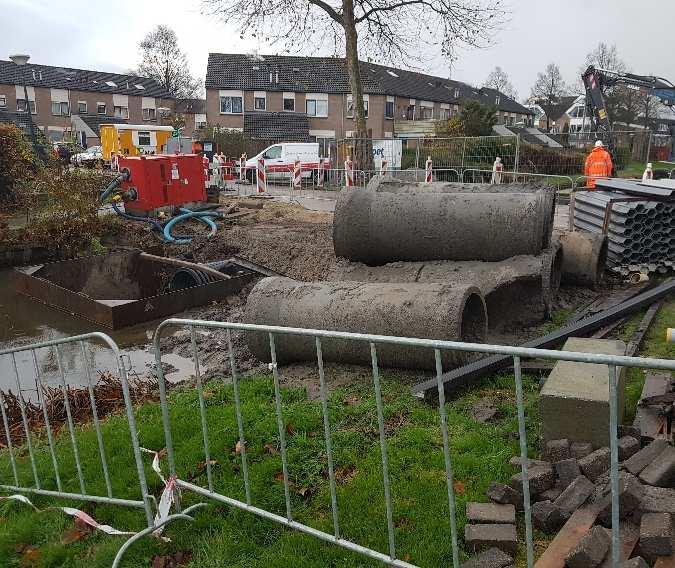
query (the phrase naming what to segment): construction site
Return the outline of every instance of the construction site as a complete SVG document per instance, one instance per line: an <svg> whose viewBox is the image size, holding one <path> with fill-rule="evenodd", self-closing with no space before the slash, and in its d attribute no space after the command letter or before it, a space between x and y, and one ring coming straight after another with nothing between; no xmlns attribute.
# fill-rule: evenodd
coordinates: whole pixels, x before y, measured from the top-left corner
<svg viewBox="0 0 675 568"><path fill-rule="evenodd" d="M30 64L27 54L0 61L0 101L16 103L18 113L0 112L0 565L135 568L213 567L578 568L675 568L675 132L619 121L616 93L625 88L674 109L675 86L666 79L588 64L577 78L585 94L557 102L520 103L498 90L363 61L352 55L364 78L354 82L354 62L343 58L210 53L205 84L206 100L171 98L154 79ZM35 103L49 92L52 114L45 120ZM65 139L51 144L56 127Z"/></svg>

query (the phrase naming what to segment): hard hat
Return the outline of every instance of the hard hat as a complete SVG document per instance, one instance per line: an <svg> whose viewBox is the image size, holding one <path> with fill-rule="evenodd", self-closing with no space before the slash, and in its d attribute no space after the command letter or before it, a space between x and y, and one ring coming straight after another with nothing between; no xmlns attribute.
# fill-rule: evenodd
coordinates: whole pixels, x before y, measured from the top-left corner
<svg viewBox="0 0 675 568"><path fill-rule="evenodd" d="M647 163L647 167L648 169L652 169L653 165L652 167L652 163Z"/></svg>
<svg viewBox="0 0 675 568"><path fill-rule="evenodd" d="M594 145L596 147L604 147L604 145L602 141L601 140L597 140Z"/></svg>

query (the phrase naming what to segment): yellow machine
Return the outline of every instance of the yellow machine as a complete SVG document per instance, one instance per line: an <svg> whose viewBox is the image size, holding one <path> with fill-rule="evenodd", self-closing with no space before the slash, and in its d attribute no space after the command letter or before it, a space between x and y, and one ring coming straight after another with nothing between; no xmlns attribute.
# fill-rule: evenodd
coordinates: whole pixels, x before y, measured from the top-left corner
<svg viewBox="0 0 675 568"><path fill-rule="evenodd" d="M171 136L174 129L170 126L115 124L101 124L100 129L100 135L103 160L110 161L112 153L127 156L150 155L160 154L165 152L167 141Z"/></svg>

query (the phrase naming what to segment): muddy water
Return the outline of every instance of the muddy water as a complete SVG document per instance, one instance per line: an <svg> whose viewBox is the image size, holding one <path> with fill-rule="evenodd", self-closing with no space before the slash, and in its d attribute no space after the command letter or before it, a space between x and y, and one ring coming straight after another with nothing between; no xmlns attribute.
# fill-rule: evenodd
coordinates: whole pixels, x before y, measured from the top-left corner
<svg viewBox="0 0 675 568"><path fill-rule="evenodd" d="M150 347L153 330L159 322L151 322L114 332L102 329L96 325L43 305L15 292L10 280L10 271L0 271L0 349L46 341L94 331L102 331L110 335L123 351L126 364L130 375L147 376L155 359ZM60 348L67 383L80 386L87 384L87 376L80 345L65 345ZM97 379L99 374L110 371L117 375L116 361L110 350L100 342L86 342L86 355L93 380ZM33 398L35 390L35 365L31 351L18 352L15 357L19 374L21 387L27 398ZM44 384L55 386L61 384L55 348L43 348L35 351ZM166 379L174 381L191 376L193 367L191 360L171 353L163 355L162 361L171 365L171 372L167 372ZM17 391L16 377L11 356L0 356L0 390Z"/></svg>

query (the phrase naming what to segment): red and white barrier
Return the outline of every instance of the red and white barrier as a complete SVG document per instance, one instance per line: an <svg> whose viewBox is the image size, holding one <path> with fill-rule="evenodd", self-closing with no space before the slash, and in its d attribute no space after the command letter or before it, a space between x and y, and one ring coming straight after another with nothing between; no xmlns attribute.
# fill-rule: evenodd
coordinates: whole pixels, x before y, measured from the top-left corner
<svg viewBox="0 0 675 568"><path fill-rule="evenodd" d="M433 180L433 163L430 155L428 157L426 162L425 183L431 183Z"/></svg>
<svg viewBox="0 0 675 568"><path fill-rule="evenodd" d="M256 174L257 186L257 193L265 193L267 188L267 180L266 175L264 158L260 157L257 162Z"/></svg>
<svg viewBox="0 0 675 568"><path fill-rule="evenodd" d="M319 187L323 187L324 185L324 158L319 158L317 174L317 186Z"/></svg>
<svg viewBox="0 0 675 568"><path fill-rule="evenodd" d="M354 179L353 162L350 157L348 157L344 164L345 172L345 177L346 187L354 187Z"/></svg>
<svg viewBox="0 0 675 568"><path fill-rule="evenodd" d="M293 167L293 189L301 189L302 179L302 174L301 163L299 159L295 159Z"/></svg>
<svg viewBox="0 0 675 568"><path fill-rule="evenodd" d="M642 177L642 181L644 182L648 181L653 180L653 170L652 163L647 163L647 165Z"/></svg>
<svg viewBox="0 0 675 568"><path fill-rule="evenodd" d="M501 184L502 178L503 169L503 165L500 157L496 157L495 161L493 164L493 170L491 182L493 184Z"/></svg>
<svg viewBox="0 0 675 568"><path fill-rule="evenodd" d="M387 173L388 169L388 161L384 159L382 159L380 169L380 176L384 177Z"/></svg>
<svg viewBox="0 0 675 568"><path fill-rule="evenodd" d="M242 154L240 158L239 165L240 182L241 181L245 181L246 179L246 164L247 158L246 154Z"/></svg>

